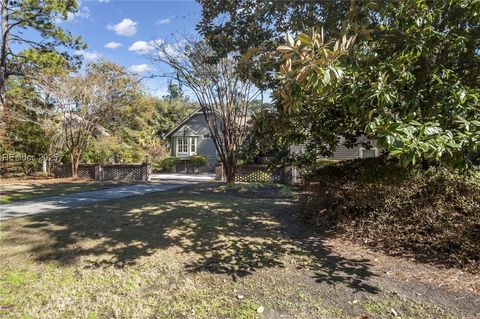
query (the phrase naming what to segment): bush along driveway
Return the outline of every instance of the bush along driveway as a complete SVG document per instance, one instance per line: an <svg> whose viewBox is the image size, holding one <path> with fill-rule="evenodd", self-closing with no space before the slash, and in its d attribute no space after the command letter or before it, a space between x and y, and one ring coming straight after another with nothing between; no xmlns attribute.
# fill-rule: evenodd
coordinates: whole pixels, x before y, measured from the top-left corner
<svg viewBox="0 0 480 319"><path fill-rule="evenodd" d="M334 237L312 231L297 219L295 199L279 195L278 188L260 187L239 192L212 185L191 186L165 192L107 202L2 222L0 236L0 315L8 318L182 318L474 318L478 313L477 290L466 291L451 283L439 287L430 280L434 277L446 284L451 272L374 252ZM475 283L475 276L465 274L462 280Z"/></svg>

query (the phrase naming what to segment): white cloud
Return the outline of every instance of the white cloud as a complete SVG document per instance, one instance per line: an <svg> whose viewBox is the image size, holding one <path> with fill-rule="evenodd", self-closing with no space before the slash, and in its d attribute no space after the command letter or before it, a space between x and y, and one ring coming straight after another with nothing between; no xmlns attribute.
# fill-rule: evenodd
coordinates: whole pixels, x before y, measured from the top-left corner
<svg viewBox="0 0 480 319"><path fill-rule="evenodd" d="M122 46L123 46L123 44L116 42L110 42L108 43L103 47L111 49L116 49Z"/></svg>
<svg viewBox="0 0 480 319"><path fill-rule="evenodd" d="M141 64L137 65L133 65L128 68L128 71L139 74L140 74L155 70L154 69L151 65L145 64Z"/></svg>
<svg viewBox="0 0 480 319"><path fill-rule="evenodd" d="M137 52L135 53L141 54L145 54L155 49L155 46L163 43L164 41L161 39L155 39L157 40L152 40L148 42L144 41L137 41L132 44L128 49L130 51Z"/></svg>
<svg viewBox="0 0 480 319"><path fill-rule="evenodd" d="M93 52L89 52L85 50L78 50L74 52L76 53L74 54L82 56L85 59L89 61L97 60L98 59L102 57L102 54L99 53L95 51Z"/></svg>
<svg viewBox="0 0 480 319"><path fill-rule="evenodd" d="M107 29L110 30L115 31L117 35L128 36L132 36L136 34L138 30L137 25L138 23L128 18L124 18L120 23L116 24L111 24L107 25Z"/></svg>
<svg viewBox="0 0 480 319"><path fill-rule="evenodd" d="M135 41L128 49L129 51L133 51L140 54L144 54L147 53L153 49L150 42L142 41Z"/></svg>
<svg viewBox="0 0 480 319"><path fill-rule="evenodd" d="M169 24L171 22L172 18L173 17L170 17L168 18L157 20L156 25Z"/></svg>

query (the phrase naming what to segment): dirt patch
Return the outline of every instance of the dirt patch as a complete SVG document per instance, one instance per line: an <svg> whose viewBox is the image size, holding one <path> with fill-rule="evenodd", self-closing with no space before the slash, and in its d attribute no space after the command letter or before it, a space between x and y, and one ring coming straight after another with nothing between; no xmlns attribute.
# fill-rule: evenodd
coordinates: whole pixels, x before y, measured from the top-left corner
<svg viewBox="0 0 480 319"><path fill-rule="evenodd" d="M465 272L457 268L450 269L417 262L413 259L387 255L381 251L375 251L363 245L359 245L332 232L320 232L316 229L303 223L303 217L301 213L278 213L277 216L285 226L285 231L303 245L311 241L321 240L323 247L327 247L331 254L343 260L350 260L355 268L360 267L361 261L368 262L368 270L372 275L365 278L362 285L376 287L416 300L422 300L440 304L450 307L460 307L469 311L471 318L476 318L480 313L480 276ZM354 265L356 260L359 265Z"/></svg>

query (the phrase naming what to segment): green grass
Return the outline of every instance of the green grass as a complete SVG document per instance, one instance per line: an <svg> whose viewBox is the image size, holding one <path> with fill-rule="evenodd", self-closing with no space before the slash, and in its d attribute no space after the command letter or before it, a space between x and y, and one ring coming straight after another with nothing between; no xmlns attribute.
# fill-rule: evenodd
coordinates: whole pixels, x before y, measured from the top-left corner
<svg viewBox="0 0 480 319"><path fill-rule="evenodd" d="M333 253L321 244L313 246L290 237L287 229L290 224L282 216L291 216L292 202L284 199L247 198L200 189L193 188L128 199L4 222L0 226L0 313L1 318L259 318L267 317L306 318L350 318L367 313L361 304L352 306L348 302L362 294L372 296L372 302L379 302L387 296L382 292L372 293L358 291L350 283L363 282L368 287L368 274L357 272L358 265L350 267L349 261L338 259L333 267L325 258ZM412 302L388 294L388 298L408 310ZM444 309L433 309L433 305L426 305L432 316L443 317ZM262 314L256 311L261 305L266 309ZM418 318L430 318L424 312Z"/></svg>
<svg viewBox="0 0 480 319"><path fill-rule="evenodd" d="M88 181L84 182L49 183L41 183L21 184L7 185L9 184L2 185L0 195L0 204L9 204L17 201L41 198L51 196L64 195L74 193L102 189L107 187L114 186L119 183L109 182Z"/></svg>

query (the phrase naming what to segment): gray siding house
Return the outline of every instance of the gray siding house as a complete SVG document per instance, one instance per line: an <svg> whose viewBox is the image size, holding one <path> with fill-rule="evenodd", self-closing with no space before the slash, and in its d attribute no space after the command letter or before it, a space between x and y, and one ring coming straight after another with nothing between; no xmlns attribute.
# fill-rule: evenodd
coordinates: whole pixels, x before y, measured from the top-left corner
<svg viewBox="0 0 480 319"><path fill-rule="evenodd" d="M372 142L372 146L369 150L359 145L350 148L344 145L345 141L345 137L340 137L339 143L336 149L331 157L325 157L326 159L339 160L348 160L362 158L370 158L379 156L381 150L377 146L375 141ZM305 145L301 144L302 145L293 145L289 147L290 152L299 154L304 153ZM362 142L362 138L359 138L358 142Z"/></svg>
<svg viewBox="0 0 480 319"><path fill-rule="evenodd" d="M175 166L175 171L181 173L192 172L193 168L189 161L191 156L196 155L207 156L207 164L199 170L201 171L214 171L218 158L215 146L202 111L199 108L184 120L165 136L170 141L171 155L180 159L181 163ZM361 158L379 157L380 151L377 147L375 141L372 148L368 149L358 146L349 148L344 145L345 139L340 137L339 145L333 155L328 159L339 160L347 160ZM289 151L293 153L303 153L306 145L293 145L289 147Z"/></svg>
<svg viewBox="0 0 480 319"><path fill-rule="evenodd" d="M207 164L199 170L203 171L213 171L217 162L217 152L204 116L200 109L190 115L165 136L170 141L171 155L180 159L182 162L175 167L176 172L191 172L192 168L189 162L191 156L196 155L202 155L207 157Z"/></svg>

